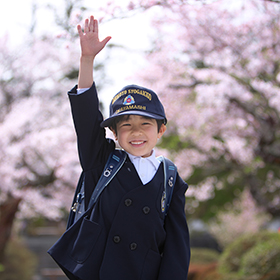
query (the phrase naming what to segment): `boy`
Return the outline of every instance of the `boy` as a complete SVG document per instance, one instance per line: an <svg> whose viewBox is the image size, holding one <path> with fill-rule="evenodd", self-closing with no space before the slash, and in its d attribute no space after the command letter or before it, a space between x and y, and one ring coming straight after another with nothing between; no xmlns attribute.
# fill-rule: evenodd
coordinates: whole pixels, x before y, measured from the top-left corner
<svg viewBox="0 0 280 280"><path fill-rule="evenodd" d="M154 147L166 130L166 119L164 109L157 96L154 92L148 89L133 85L124 88L113 99L110 106L110 117L104 120L98 108L99 104L92 73L94 58L105 46L110 39L110 36L99 42L98 33L98 22L91 15L90 20L85 19L84 33L79 24L77 28L80 37L81 53L78 85L69 92L72 112L78 140L78 150L84 178L85 202L87 207L93 189L102 173L104 167L109 155L115 148L115 142L105 138L104 126L110 127L121 148L128 153L127 159L114 178L101 194L90 216L78 220L72 227L79 222L79 244L74 244L65 250L57 246L56 251L51 249L50 253L70 279L95 280L186 280L187 276L190 257L189 234L184 211L186 184L178 175L176 181L170 207L166 216L161 210L164 178L163 167L155 157ZM71 233L66 231L64 240L71 240Z"/></svg>

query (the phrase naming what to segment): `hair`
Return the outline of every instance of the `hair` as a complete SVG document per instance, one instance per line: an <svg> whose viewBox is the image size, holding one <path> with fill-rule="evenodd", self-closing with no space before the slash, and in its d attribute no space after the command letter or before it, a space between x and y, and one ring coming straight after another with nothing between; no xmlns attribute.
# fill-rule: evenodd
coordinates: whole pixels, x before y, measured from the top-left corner
<svg viewBox="0 0 280 280"><path fill-rule="evenodd" d="M114 131L117 135L117 124L122 121L125 120L125 121L129 119L130 115L130 114L126 115L122 115L117 117L113 119L111 125L110 124L110 129ZM155 119L157 123L158 131L159 132L162 125L163 123L164 125L164 119ZM148 119L152 119L151 117L143 116L143 117Z"/></svg>

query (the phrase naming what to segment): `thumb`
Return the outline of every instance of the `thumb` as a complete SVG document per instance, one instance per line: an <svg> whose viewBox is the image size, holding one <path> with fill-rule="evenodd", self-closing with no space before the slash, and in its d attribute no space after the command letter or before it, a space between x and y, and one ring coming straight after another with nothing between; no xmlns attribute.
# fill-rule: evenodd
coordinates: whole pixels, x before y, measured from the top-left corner
<svg viewBox="0 0 280 280"><path fill-rule="evenodd" d="M109 40L113 37L110 36L106 37L103 41L102 39L101 43L104 48L105 46L109 41Z"/></svg>

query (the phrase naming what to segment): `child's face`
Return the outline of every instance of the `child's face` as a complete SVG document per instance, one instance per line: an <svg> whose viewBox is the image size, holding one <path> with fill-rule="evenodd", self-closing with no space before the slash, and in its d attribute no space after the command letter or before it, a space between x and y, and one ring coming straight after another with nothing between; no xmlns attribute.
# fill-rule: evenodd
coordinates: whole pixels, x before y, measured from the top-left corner
<svg viewBox="0 0 280 280"><path fill-rule="evenodd" d="M127 119L125 118L116 124L117 133L113 131L115 136L118 141L119 145L126 151L131 154L135 156L148 157L151 155L152 151L156 144L158 139L163 135L166 129L166 125L162 125L159 130L157 124L156 119L148 118L138 115L130 115Z"/></svg>

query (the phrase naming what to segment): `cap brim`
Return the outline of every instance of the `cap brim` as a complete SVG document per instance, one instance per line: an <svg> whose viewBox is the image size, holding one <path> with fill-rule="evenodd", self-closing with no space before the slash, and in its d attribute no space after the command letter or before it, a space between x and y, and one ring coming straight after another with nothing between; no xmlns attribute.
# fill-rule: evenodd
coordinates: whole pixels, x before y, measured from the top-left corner
<svg viewBox="0 0 280 280"><path fill-rule="evenodd" d="M160 120L161 118L164 122L165 125L167 122L167 120L161 116L160 116L156 114L148 113L147 112L132 110L134 111L127 111L119 113L110 117L106 119L102 122L101 122L100 126L103 127L110 127L112 124L113 120L119 116L126 115L138 115L152 118Z"/></svg>

